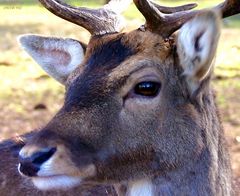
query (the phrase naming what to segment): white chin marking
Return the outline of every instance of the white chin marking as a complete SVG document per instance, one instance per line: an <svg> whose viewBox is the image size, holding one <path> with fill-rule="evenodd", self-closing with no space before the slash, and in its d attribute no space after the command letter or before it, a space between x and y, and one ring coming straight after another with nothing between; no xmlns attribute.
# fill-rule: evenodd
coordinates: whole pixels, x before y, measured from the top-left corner
<svg viewBox="0 0 240 196"><path fill-rule="evenodd" d="M153 185L151 181L147 180L138 180L140 181L136 181L129 184L131 185L129 187L128 194L126 195L131 196L153 196Z"/></svg>
<svg viewBox="0 0 240 196"><path fill-rule="evenodd" d="M68 189L76 186L80 184L81 182L81 178L77 177L72 177L63 175L59 175L59 176L39 177L36 177L32 178L33 185L34 184L38 189L43 190L54 190L59 189L63 190L64 189Z"/></svg>

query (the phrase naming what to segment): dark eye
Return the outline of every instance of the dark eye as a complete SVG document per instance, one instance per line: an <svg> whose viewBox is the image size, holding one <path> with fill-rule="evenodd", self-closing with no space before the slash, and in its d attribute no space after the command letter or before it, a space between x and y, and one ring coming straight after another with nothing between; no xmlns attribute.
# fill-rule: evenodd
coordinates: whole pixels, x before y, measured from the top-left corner
<svg viewBox="0 0 240 196"><path fill-rule="evenodd" d="M139 83L135 86L134 91L134 93L138 95L145 96L149 96L153 97L157 95L160 89L161 85L160 83L154 82L147 81Z"/></svg>

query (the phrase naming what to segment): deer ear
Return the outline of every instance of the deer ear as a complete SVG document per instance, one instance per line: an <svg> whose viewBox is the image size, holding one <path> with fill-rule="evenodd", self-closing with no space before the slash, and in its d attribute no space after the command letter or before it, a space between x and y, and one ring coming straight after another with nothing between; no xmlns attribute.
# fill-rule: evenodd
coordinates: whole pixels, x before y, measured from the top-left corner
<svg viewBox="0 0 240 196"><path fill-rule="evenodd" d="M177 50L180 61L180 63L184 70L183 74L186 78L188 84L189 90L193 93L198 89L201 83L211 72L213 61L216 51L220 34L220 18L219 14L215 11L210 10L206 10L188 22L180 29L177 40Z"/></svg>
<svg viewBox="0 0 240 196"><path fill-rule="evenodd" d="M23 48L48 74L64 85L70 73L74 70L81 64L84 58L84 54L85 46L82 46L80 42L72 39L65 39L48 37L44 37L36 35L23 35L18 38L19 42Z"/></svg>

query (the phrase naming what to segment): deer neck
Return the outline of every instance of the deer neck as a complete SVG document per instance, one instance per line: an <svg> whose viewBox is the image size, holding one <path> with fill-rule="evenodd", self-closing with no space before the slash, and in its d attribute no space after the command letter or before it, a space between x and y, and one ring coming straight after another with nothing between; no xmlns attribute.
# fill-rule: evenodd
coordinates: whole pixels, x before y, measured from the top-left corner
<svg viewBox="0 0 240 196"><path fill-rule="evenodd" d="M190 196L201 195L211 196L218 195L222 195L226 196L231 195L231 175L230 164L228 160L228 154L224 148L222 136L220 136L220 139L213 142L209 144L202 152L198 158L175 170L166 172L152 178L138 180L129 182L125 185L119 185L117 189L116 189L119 196L140 196L179 195L192 195Z"/></svg>

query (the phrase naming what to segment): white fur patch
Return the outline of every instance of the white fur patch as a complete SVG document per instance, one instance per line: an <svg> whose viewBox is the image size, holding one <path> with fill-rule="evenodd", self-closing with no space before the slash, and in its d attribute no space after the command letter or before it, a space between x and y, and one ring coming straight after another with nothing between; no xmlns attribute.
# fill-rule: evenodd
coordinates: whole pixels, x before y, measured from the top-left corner
<svg viewBox="0 0 240 196"><path fill-rule="evenodd" d="M63 189L68 189L76 186L80 184L81 182L81 178L77 177L73 177L62 175L56 175L58 176L40 177L36 177L32 178L32 180L33 184L39 189L42 190L46 190Z"/></svg>
<svg viewBox="0 0 240 196"><path fill-rule="evenodd" d="M75 70L77 66L81 64L84 58L84 53L83 49L81 45L78 41L71 39L54 38L50 37L45 37L37 35L23 35L19 36L18 40L21 45L26 52L51 76L60 82L64 84L64 83L71 72Z"/></svg>
<svg viewBox="0 0 240 196"><path fill-rule="evenodd" d="M131 183L129 187L129 189L127 195L130 196L153 196L153 183L152 185L151 181L147 180L139 180L141 181L136 181Z"/></svg>

